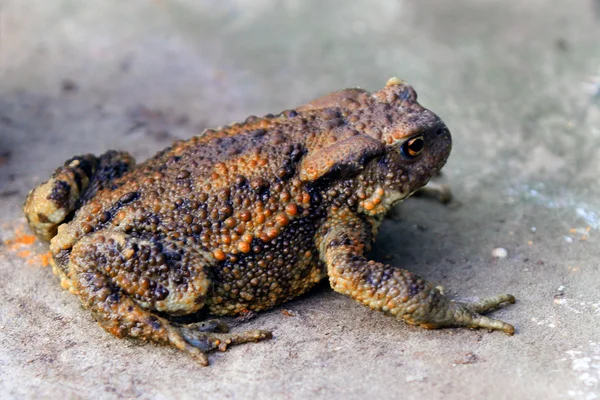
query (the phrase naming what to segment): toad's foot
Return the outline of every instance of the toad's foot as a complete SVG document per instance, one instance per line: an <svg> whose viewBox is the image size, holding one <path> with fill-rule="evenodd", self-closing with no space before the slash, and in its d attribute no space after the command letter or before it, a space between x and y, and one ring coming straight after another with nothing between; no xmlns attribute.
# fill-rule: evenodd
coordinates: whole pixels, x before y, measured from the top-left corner
<svg viewBox="0 0 600 400"><path fill-rule="evenodd" d="M212 320L184 326L178 329L180 334L187 343L202 353L193 352L195 357L204 365L208 365L208 360L205 353L215 350L226 351L229 346L251 342L256 342L272 338L272 332L264 330L252 330L240 333L226 333L230 330L227 325L219 321L215 324L216 320Z"/></svg>
<svg viewBox="0 0 600 400"><path fill-rule="evenodd" d="M500 330L509 335L514 335L515 329L513 326L502 321L494 319L481 315L500 306L502 303L515 303L515 297L506 293L498 296L488 298L476 303L466 303L450 301L441 303L444 305L437 310L433 310L427 318L427 322L420 322L407 317L406 322L412 324L417 324L422 327L428 329L433 329L448 326L466 326L470 328L483 328L493 330Z"/></svg>
<svg viewBox="0 0 600 400"><path fill-rule="evenodd" d="M440 203L445 204L452 202L453 196L449 185L439 183L434 181L430 181L427 185L418 190L414 195L419 196L429 197L437 199Z"/></svg>
<svg viewBox="0 0 600 400"><path fill-rule="evenodd" d="M175 347L185 352L197 361L203 366L209 366L208 353L215 350L226 351L229 346L251 342L256 342L272 338L272 332L263 330L255 330L239 333L221 333L228 330L228 326L220 321L218 326L211 325L213 321L208 321L182 326L167 326L167 321L161 320L166 331L166 341Z"/></svg>

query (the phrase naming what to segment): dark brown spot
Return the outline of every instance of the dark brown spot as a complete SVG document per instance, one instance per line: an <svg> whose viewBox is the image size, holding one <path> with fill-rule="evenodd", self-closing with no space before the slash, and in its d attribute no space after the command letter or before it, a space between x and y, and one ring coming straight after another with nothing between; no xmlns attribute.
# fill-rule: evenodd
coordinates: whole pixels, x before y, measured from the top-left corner
<svg viewBox="0 0 600 400"><path fill-rule="evenodd" d="M68 204L69 196L71 192L71 186L67 182L62 180L55 181L55 183L49 196L48 195L48 200L51 200L57 203L58 207L61 208L66 207Z"/></svg>
<svg viewBox="0 0 600 400"><path fill-rule="evenodd" d="M134 191L135 192L129 192L120 197L119 202L122 204L126 204L131 202L137 199L139 195L139 193Z"/></svg>
<svg viewBox="0 0 600 400"><path fill-rule="evenodd" d="M188 178L190 176L190 172L186 170L182 170L180 171L179 171L176 177L176 179L180 180Z"/></svg>

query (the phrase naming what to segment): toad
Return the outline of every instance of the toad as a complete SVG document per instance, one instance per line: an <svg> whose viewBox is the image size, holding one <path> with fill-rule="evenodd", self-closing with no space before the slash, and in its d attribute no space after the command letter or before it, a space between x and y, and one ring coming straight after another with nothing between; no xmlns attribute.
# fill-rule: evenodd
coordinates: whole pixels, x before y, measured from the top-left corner
<svg viewBox="0 0 600 400"><path fill-rule="evenodd" d="M366 259L383 218L392 207L424 186L444 166L451 149L451 133L437 115L418 104L415 90L400 79L391 78L383 89L374 93L355 88L338 91L291 110L259 118L252 115L243 122L205 132L186 141L178 141L138 166L127 152L109 151L99 156L81 155L66 161L51 177L30 192L23 207L30 227L40 238L50 241L53 271L63 288L76 295L104 329L118 337L133 337L175 346L207 366L207 352L237 344L271 338L271 333L263 329L231 334L225 324L216 320L187 323L177 322L177 317L204 311L211 316L230 316L270 309L302 294L326 277L334 290L396 319L428 329L455 326L500 330L512 336L514 326L482 315L515 297L506 293L471 304L450 300L433 284L404 269Z"/></svg>

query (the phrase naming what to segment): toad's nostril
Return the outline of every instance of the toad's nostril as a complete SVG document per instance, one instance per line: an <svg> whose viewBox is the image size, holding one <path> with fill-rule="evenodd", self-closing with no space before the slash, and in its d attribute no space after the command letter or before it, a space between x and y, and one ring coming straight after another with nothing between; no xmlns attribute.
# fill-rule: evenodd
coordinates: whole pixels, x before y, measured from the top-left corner
<svg viewBox="0 0 600 400"><path fill-rule="evenodd" d="M443 127L439 127L441 128L437 128L435 132L436 136L440 136L446 133L447 133L447 128Z"/></svg>

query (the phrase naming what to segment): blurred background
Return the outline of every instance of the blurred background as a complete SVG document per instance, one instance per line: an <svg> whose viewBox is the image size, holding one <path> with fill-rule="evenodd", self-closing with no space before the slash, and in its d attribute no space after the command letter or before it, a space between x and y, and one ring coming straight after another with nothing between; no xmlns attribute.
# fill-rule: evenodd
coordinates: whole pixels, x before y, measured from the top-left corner
<svg viewBox="0 0 600 400"><path fill-rule="evenodd" d="M600 395L600 185L600 1L596 0L417 0L287 0L0 0L0 369L1 397L126 397L157 398L211 395L216 398L361 398L365 396L444 399L493 398L597 399ZM340 88L357 86L377 91L393 75L412 83L422 104L437 113L451 129L454 147L442 179L453 188L456 201L448 207L423 199L409 199L383 227L373 257L409 269L444 286L451 297L467 301L506 291L517 295L518 303L493 314L518 328L515 337L464 330L425 331L409 327L368 310L321 285L308 296L261 315L243 327L275 330L275 340L211 356L213 366L203 369L172 349L113 339L103 332L73 296L61 291L45 260L45 244L28 242L20 207L27 192L73 154L100 153L112 148L126 150L142 161L178 138L189 138L207 128L293 107Z"/></svg>

